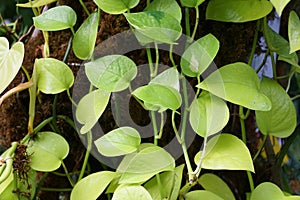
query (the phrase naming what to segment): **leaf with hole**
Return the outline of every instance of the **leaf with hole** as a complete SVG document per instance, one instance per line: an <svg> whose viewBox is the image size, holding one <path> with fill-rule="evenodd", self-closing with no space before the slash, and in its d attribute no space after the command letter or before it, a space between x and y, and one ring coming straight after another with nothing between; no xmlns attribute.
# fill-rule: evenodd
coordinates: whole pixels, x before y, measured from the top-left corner
<svg viewBox="0 0 300 200"><path fill-rule="evenodd" d="M23 60L24 56L24 44L20 42L16 42L16 43L12 45L11 49L9 49L9 44L8 40L4 37L0 37L0 89L0 95L15 77L17 74L22 65Z"/></svg>
<svg viewBox="0 0 300 200"><path fill-rule="evenodd" d="M203 190L194 190L196 191L188 192L185 196L185 200L197 200L201 199L218 200L225 200L215 194L209 191Z"/></svg>
<svg viewBox="0 0 300 200"><path fill-rule="evenodd" d="M93 13L84 21L76 32L73 39L73 50L76 56L81 59L83 60L91 58L91 57L93 53L96 41L98 26L100 17L98 12L94 13Z"/></svg>
<svg viewBox="0 0 300 200"><path fill-rule="evenodd" d="M206 146L206 151L202 163L201 167L205 169L220 170L246 170L254 172L254 168L251 156L249 151L246 145L239 139L237 137L230 134L222 134L216 136L209 140ZM195 163L198 164L202 151L200 151L195 157Z"/></svg>
<svg viewBox="0 0 300 200"><path fill-rule="evenodd" d="M152 200L151 196L147 190L144 187L135 185L122 185L117 188L113 195L112 200L148 200Z"/></svg>
<svg viewBox="0 0 300 200"><path fill-rule="evenodd" d="M144 11L159 11L164 12L170 15L180 22L182 18L181 8L180 7L176 1L172 0L154 0L146 7Z"/></svg>
<svg viewBox="0 0 300 200"><path fill-rule="evenodd" d="M269 99L263 94L259 91L260 85L260 81L256 73L251 66L240 62L236 62L238 63L229 64L215 71L211 74L199 84L196 86L198 87L235 104L240 105L253 110L260 110L265 111L271 109L271 103Z"/></svg>
<svg viewBox="0 0 300 200"><path fill-rule="evenodd" d="M80 134L84 134L91 130L98 121L98 120L104 111L109 101L111 93L109 92L98 89L84 96L79 102L76 111L76 119L83 125L80 130Z"/></svg>
<svg viewBox="0 0 300 200"><path fill-rule="evenodd" d="M75 25L77 18L75 11L72 8L68 6L57 6L46 11L40 15L36 17L33 17L33 19L34 25L37 29L45 31L57 31L66 29L71 28Z"/></svg>
<svg viewBox="0 0 300 200"><path fill-rule="evenodd" d="M45 172L53 171L59 168L63 159L68 155L69 151L69 146L65 139L61 136L55 133L51 132L40 132L28 143L27 152L31 157L30 167L35 170Z"/></svg>
<svg viewBox="0 0 300 200"><path fill-rule="evenodd" d="M209 34L199 39L193 43L186 49L181 58L181 63L180 63L182 71L185 75L192 77L196 77L198 76L206 70L213 61L219 49L219 41L211 34Z"/></svg>
<svg viewBox="0 0 300 200"><path fill-rule="evenodd" d="M267 111L255 111L256 116L256 120L258 127L263 134L266 135L270 134L271 135L282 138L286 138L292 134L296 127L297 121L296 110L294 105L289 96L286 92L280 85L280 84L273 80L268 78L264 77L261 84L261 92L267 96L270 100L272 104L271 110Z"/></svg>
<svg viewBox="0 0 300 200"><path fill-rule="evenodd" d="M85 68L86 74L90 82L96 87L100 89L112 92L116 92L121 91L129 87L130 83L135 77L137 74L137 69L136 65L132 60L125 56L121 55L108 55L87 63L85 64Z"/></svg>
<svg viewBox="0 0 300 200"><path fill-rule="evenodd" d="M83 200L81 199L95 200L102 194L105 189L110 183L117 175L117 173L108 171L103 171L95 173L89 175L82 179L76 184L71 193L71 200Z"/></svg>
<svg viewBox="0 0 300 200"><path fill-rule="evenodd" d="M195 132L202 137L208 137L222 130L226 125L229 120L229 110L226 104L223 100L218 97L211 94L209 92L203 91L198 98L193 101L190 107L190 111L189 120L192 127Z"/></svg>
<svg viewBox="0 0 300 200"><path fill-rule="evenodd" d="M291 0L270 0L270 1L273 5L275 7L276 11L277 12L280 17L282 13L282 12L286 6L290 1Z"/></svg>
<svg viewBox="0 0 300 200"><path fill-rule="evenodd" d="M182 30L180 23L177 19L170 15L164 12L160 11L143 11L145 12L134 13L130 13L124 14L126 18L130 25L134 27L137 32L147 39L144 41L138 37L139 41L144 44L146 43L153 42L160 43L175 44L177 39L181 36Z"/></svg>
<svg viewBox="0 0 300 200"><path fill-rule="evenodd" d="M288 53L292 53L300 49L300 21L298 16L296 12L295 11L291 11L289 16L288 29L288 35L290 43L290 52Z"/></svg>
<svg viewBox="0 0 300 200"><path fill-rule="evenodd" d="M32 0L34 1L30 1L26 3L19 3L15 5L19 7L32 8L36 8L47 5L48 4L50 4L57 1L58 0Z"/></svg>
<svg viewBox="0 0 300 200"><path fill-rule="evenodd" d="M186 7L192 8L197 7L205 1L206 0L180 0L181 4Z"/></svg>
<svg viewBox="0 0 300 200"><path fill-rule="evenodd" d="M206 12L206 18L208 19L225 22L246 22L256 20L266 16L272 11L273 7L271 3L267 0L225 0L227 1L221 0L211 0L208 4Z"/></svg>
<svg viewBox="0 0 300 200"><path fill-rule="evenodd" d="M35 67L37 71L37 83L39 90L46 94L57 94L69 89L73 85L74 81L74 76L72 70L63 62L53 58L43 58L39 59L36 59L35 63Z"/></svg>
<svg viewBox="0 0 300 200"><path fill-rule="evenodd" d="M140 99L145 103L156 106L158 111L161 112L165 111L167 109L173 110L177 110L181 105L182 101L180 93L176 90L174 88L158 84L148 84L150 85L143 86L136 89L132 94L133 95Z"/></svg>
<svg viewBox="0 0 300 200"><path fill-rule="evenodd" d="M104 135L95 141L95 144L98 150L102 155L107 156L118 156L128 154L136 151L141 142L140 134L139 133L136 129L129 127L122 127L115 129Z"/></svg>
<svg viewBox="0 0 300 200"><path fill-rule="evenodd" d="M133 8L138 5L139 1L139 0L102 0L94 0L94 1L99 8L105 12L109 14L120 14L124 13L132 8Z"/></svg>

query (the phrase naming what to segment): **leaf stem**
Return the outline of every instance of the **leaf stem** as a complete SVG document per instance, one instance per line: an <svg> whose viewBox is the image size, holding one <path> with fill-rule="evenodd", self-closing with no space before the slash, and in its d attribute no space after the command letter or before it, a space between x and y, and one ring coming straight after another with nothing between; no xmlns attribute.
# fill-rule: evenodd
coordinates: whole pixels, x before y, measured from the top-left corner
<svg viewBox="0 0 300 200"><path fill-rule="evenodd" d="M195 7L196 15L195 19L196 17L195 24L191 38L191 43L194 39L197 31L199 20L199 8L198 6Z"/></svg>
<svg viewBox="0 0 300 200"><path fill-rule="evenodd" d="M80 3L87 15L89 16L90 14L89 10L87 8L82 0L79 0Z"/></svg>
<svg viewBox="0 0 300 200"><path fill-rule="evenodd" d="M67 168L63 161L61 161L61 164L69 181L72 187L74 187L75 184L74 183L71 177L70 176Z"/></svg>
<svg viewBox="0 0 300 200"><path fill-rule="evenodd" d="M88 140L86 153L84 159L84 160L80 174L78 180L79 182L83 177L86 169L87 163L88 165L88 160L90 153L90 152L92 148L92 134L91 129L87 134L87 140Z"/></svg>
<svg viewBox="0 0 300 200"><path fill-rule="evenodd" d="M185 23L186 27L185 25L186 32L186 35L188 36L192 35L190 33L190 19L189 8L187 7L185 7Z"/></svg>
<svg viewBox="0 0 300 200"><path fill-rule="evenodd" d="M253 41L252 46L250 57L248 61L248 65L250 65L251 67L253 60L257 44L258 38L258 33L260 25L260 20L257 20L255 34L254 32L254 37Z"/></svg>
<svg viewBox="0 0 300 200"><path fill-rule="evenodd" d="M267 137L267 135L264 135L262 142L258 150L253 158L253 161L255 161L258 156L259 156L261 152L264 147Z"/></svg>

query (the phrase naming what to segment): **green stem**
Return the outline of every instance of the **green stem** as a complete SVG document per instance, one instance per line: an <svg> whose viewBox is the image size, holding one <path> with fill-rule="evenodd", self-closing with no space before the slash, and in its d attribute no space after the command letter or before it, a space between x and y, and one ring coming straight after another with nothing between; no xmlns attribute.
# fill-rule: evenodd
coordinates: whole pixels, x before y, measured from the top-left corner
<svg viewBox="0 0 300 200"><path fill-rule="evenodd" d="M69 99L74 106L77 107L77 103L73 100L71 96L70 91L71 90L67 89L67 94Z"/></svg>
<svg viewBox="0 0 300 200"><path fill-rule="evenodd" d="M56 109L58 98L58 94L55 94L52 107L52 115L53 119L52 120L52 124L56 133L60 134L60 131L57 125L57 114Z"/></svg>
<svg viewBox="0 0 300 200"><path fill-rule="evenodd" d="M82 0L79 0L81 5L88 16L89 14L90 16L90 13Z"/></svg>
<svg viewBox="0 0 300 200"><path fill-rule="evenodd" d="M61 164L69 181L69 183L70 183L73 188L75 184L70 176L67 168L63 161L62 160Z"/></svg>
<svg viewBox="0 0 300 200"><path fill-rule="evenodd" d="M161 118L160 129L159 134L155 136L157 139L161 139L163 133L164 123L164 113L163 112L159 113L161 114Z"/></svg>
<svg viewBox="0 0 300 200"><path fill-rule="evenodd" d="M155 47L155 52L156 58L154 70L154 73L152 74L151 75L152 78L156 77L156 76L158 72L159 57L159 51L157 43L156 42L154 43Z"/></svg>
<svg viewBox="0 0 300 200"><path fill-rule="evenodd" d="M256 69L256 73L258 73L263 67L266 62L267 59L269 54L269 50L266 51L268 52L266 52L263 60L259 67Z"/></svg>
<svg viewBox="0 0 300 200"><path fill-rule="evenodd" d="M153 123L154 138L154 145L158 145L158 140L157 136L158 134L158 130L157 126L155 113L154 111L150 111L151 115L152 125Z"/></svg>
<svg viewBox="0 0 300 200"><path fill-rule="evenodd" d="M260 20L258 20L257 19L256 28L253 41L252 46L250 57L248 61L248 63L251 67L253 60L253 59L255 52L257 44L258 38L258 33L260 25Z"/></svg>
<svg viewBox="0 0 300 200"><path fill-rule="evenodd" d="M152 61L151 49L150 48L146 48L147 55L148 61L150 72L150 79L152 76L153 73L154 75L153 59Z"/></svg>
<svg viewBox="0 0 300 200"><path fill-rule="evenodd" d="M37 199L37 196L42 187L42 186L44 183L48 175L48 172L47 172L45 173L44 173L39 182L37 185L34 198L32 199Z"/></svg>
<svg viewBox="0 0 300 200"><path fill-rule="evenodd" d="M299 98L300 98L300 95L297 95L291 98L292 102L293 101Z"/></svg>
<svg viewBox="0 0 300 200"><path fill-rule="evenodd" d="M176 67L176 64L173 57L173 44L170 44L169 57L173 67Z"/></svg>
<svg viewBox="0 0 300 200"><path fill-rule="evenodd" d="M199 10L198 5L196 8L195 6L196 15L195 19L196 17L194 29L191 37L191 42L194 40L198 26L199 20Z"/></svg>
<svg viewBox="0 0 300 200"><path fill-rule="evenodd" d="M78 180L79 181L83 178L88 162L89 157L91 149L92 149L92 133L90 130L87 134L87 142L88 140L86 153L84 159L84 160L81 171L80 170L80 174Z"/></svg>
<svg viewBox="0 0 300 200"><path fill-rule="evenodd" d="M68 192L72 191L72 188L40 188L41 191L58 192Z"/></svg>
<svg viewBox="0 0 300 200"><path fill-rule="evenodd" d="M62 119L68 123L76 132L77 130L77 129L75 125L73 120L66 116L62 115L57 115L57 118Z"/></svg>
<svg viewBox="0 0 300 200"><path fill-rule="evenodd" d="M189 36L191 35L190 30L190 17L189 8L187 7L185 7L185 23L186 27L185 25L186 33L186 35Z"/></svg>
<svg viewBox="0 0 300 200"><path fill-rule="evenodd" d="M253 161L255 161L258 156L259 156L261 152L264 147L267 137L267 135L264 135L262 142L259 149L258 150L253 158Z"/></svg>
<svg viewBox="0 0 300 200"><path fill-rule="evenodd" d="M35 108L36 98L37 82L37 78L36 69L34 68L31 80L32 80L33 86L29 88L29 99L30 97L29 104L29 109L28 114L29 112L28 127L28 132L29 134L33 134L34 133L33 126L35 115Z"/></svg>
<svg viewBox="0 0 300 200"><path fill-rule="evenodd" d="M184 142L182 141L180 136L179 134L175 123L175 113L177 112L173 111L172 112L172 126L177 139L180 145L181 144Z"/></svg>
<svg viewBox="0 0 300 200"><path fill-rule="evenodd" d="M70 37L66 51L64 57L62 61L65 62L67 61L67 58L69 54L72 47L72 43L73 37L74 36Z"/></svg>

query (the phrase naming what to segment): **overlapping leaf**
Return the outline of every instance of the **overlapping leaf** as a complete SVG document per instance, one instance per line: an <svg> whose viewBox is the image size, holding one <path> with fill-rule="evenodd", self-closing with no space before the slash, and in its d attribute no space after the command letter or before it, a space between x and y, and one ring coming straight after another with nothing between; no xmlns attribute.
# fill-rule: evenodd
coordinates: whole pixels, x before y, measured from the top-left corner
<svg viewBox="0 0 300 200"><path fill-rule="evenodd" d="M44 6L48 4L50 4L57 1L58 0L33 0L31 1L30 1L26 3L19 3L15 5L19 7L34 8Z"/></svg>
<svg viewBox="0 0 300 200"><path fill-rule="evenodd" d="M292 53L300 49L300 21L298 16L295 11L291 11L289 16L288 29L288 34L290 43L290 52L288 53Z"/></svg>
<svg viewBox="0 0 300 200"><path fill-rule="evenodd" d="M138 6L139 0L113 0L115 1L109 0L94 0L94 1L99 8L109 14L121 14L127 11L132 8L134 8L137 4Z"/></svg>
<svg viewBox="0 0 300 200"><path fill-rule="evenodd" d="M112 200L138 200L136 199L145 200L152 200L151 196L147 190L143 187L141 186L131 185L121 186L117 188L113 195Z"/></svg>

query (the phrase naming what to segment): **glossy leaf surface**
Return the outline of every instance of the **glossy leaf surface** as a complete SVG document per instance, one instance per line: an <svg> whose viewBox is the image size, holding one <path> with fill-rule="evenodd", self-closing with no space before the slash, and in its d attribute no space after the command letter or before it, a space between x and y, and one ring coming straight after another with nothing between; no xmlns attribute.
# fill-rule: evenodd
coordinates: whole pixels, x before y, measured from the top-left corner
<svg viewBox="0 0 300 200"><path fill-rule="evenodd" d="M100 9L104 11L109 14L120 14L124 13L128 10L135 7L139 2L139 0L102 0L94 0L94 1Z"/></svg>
<svg viewBox="0 0 300 200"><path fill-rule="evenodd" d="M270 0L270 1L273 5L275 7L276 11L277 12L280 17L282 13L282 12L287 4L291 1L289 0Z"/></svg>
<svg viewBox="0 0 300 200"><path fill-rule="evenodd" d="M250 200L259 200L264 199L281 200L285 200L284 194L283 193L280 189L279 187L272 183L268 182L264 182L257 186L253 192L252 192Z"/></svg>
<svg viewBox="0 0 300 200"><path fill-rule="evenodd" d="M32 0L34 1L30 1L26 3L16 4L16 6L21 7L31 8L44 6L48 4L50 4L57 1L58 0Z"/></svg>
<svg viewBox="0 0 300 200"><path fill-rule="evenodd" d="M269 99L263 94L259 90L260 85L260 81L256 73L253 68L244 63L238 62L231 64L227 65L214 72L205 79L205 80L196 86L200 88L206 90L215 95L226 100L253 110L263 110L263 111L271 109L271 103Z"/></svg>
<svg viewBox="0 0 300 200"><path fill-rule="evenodd" d="M117 188L113 195L112 200L138 200L136 199L145 200L152 200L151 196L147 190L143 187L141 186L129 185L127 186L121 186Z"/></svg>
<svg viewBox="0 0 300 200"><path fill-rule="evenodd" d="M300 49L300 21L298 16L296 12L295 11L291 11L289 16L288 29L288 35L290 43L290 52L288 53L292 53Z"/></svg>
<svg viewBox="0 0 300 200"><path fill-rule="evenodd" d="M151 84L159 84L171 87L179 91L179 74L176 68L170 68L166 70L159 74L148 83Z"/></svg>
<svg viewBox="0 0 300 200"><path fill-rule="evenodd" d="M195 7L196 7L203 3L205 0L180 0L181 4L186 7L192 7L190 8Z"/></svg>
<svg viewBox="0 0 300 200"><path fill-rule="evenodd" d="M180 22L182 18L181 8L180 7L176 1L172 0L154 0L146 7L144 11L159 11L164 12L170 15L176 19Z"/></svg>
<svg viewBox="0 0 300 200"><path fill-rule="evenodd" d="M194 190L196 191L188 192L185 196L185 200L197 200L201 199L218 200L225 200L215 194L209 191L203 190Z"/></svg>

